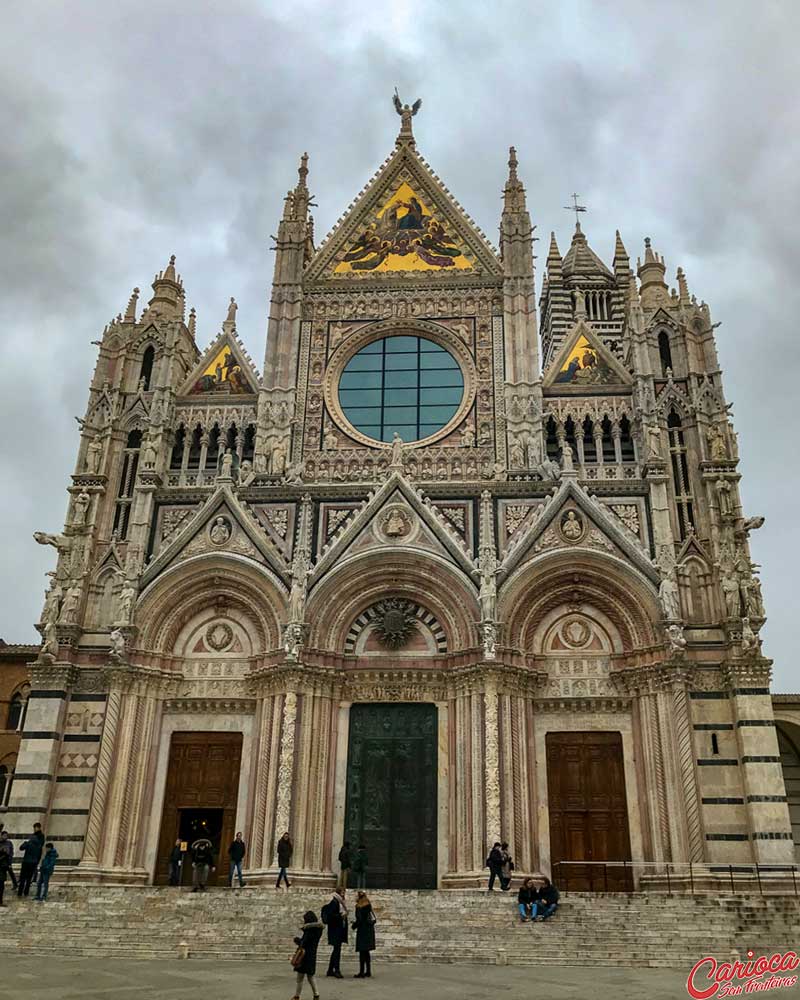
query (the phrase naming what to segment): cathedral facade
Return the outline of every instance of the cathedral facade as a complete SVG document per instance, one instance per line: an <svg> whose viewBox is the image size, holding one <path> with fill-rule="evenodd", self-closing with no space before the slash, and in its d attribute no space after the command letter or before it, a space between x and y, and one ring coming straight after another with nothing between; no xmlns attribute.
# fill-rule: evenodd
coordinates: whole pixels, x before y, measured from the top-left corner
<svg viewBox="0 0 800 1000"><path fill-rule="evenodd" d="M291 869L301 884L333 884L341 842L368 847L370 886L445 888L478 884L491 843L507 840L519 871L569 872L573 885L593 884L589 862L791 863L793 844L769 690L770 665L758 640L765 616L748 537L762 522L740 508L737 443L723 391L710 310L691 295L681 269L670 291L664 261L647 242L635 270L618 234L610 266L595 255L579 225L564 256L552 236L536 312L531 217L512 148L503 198L499 250L491 245L417 151L410 107L397 104L402 126L391 154L321 245L315 245L305 155L279 224L263 373L259 373L237 335L234 299L216 339L202 352L173 257L140 312L137 292L102 334L62 533L34 536L58 552L39 626L41 639L5 827L19 836L41 821L73 878L139 884L165 882L171 845L206 833L223 853L236 831L244 832L251 882L275 879L275 839L288 830L294 845Z"/></svg>

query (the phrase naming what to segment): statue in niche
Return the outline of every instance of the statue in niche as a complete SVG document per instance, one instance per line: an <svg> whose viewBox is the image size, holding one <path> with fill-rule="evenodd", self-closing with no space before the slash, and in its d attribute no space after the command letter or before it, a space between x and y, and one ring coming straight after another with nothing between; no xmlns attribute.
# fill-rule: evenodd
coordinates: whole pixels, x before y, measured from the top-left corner
<svg viewBox="0 0 800 1000"><path fill-rule="evenodd" d="M664 618L668 620L675 619L680 619L679 587L673 574L663 576L659 589L659 598Z"/></svg>
<svg viewBox="0 0 800 1000"><path fill-rule="evenodd" d="M390 468L402 468L404 451L404 443L402 438L399 433L395 432L391 444Z"/></svg>
<svg viewBox="0 0 800 1000"><path fill-rule="evenodd" d="M465 448L473 448L475 445L475 433L468 425L464 430L461 437L461 445Z"/></svg>
<svg viewBox="0 0 800 1000"><path fill-rule="evenodd" d="M511 442L509 455L510 461L510 466L513 468L523 468L525 464L525 457L523 448L521 443L517 438Z"/></svg>
<svg viewBox="0 0 800 1000"><path fill-rule="evenodd" d="M220 478L227 479L232 479L233 455L230 448L226 448L222 458L220 476Z"/></svg>
<svg viewBox="0 0 800 1000"><path fill-rule="evenodd" d="M73 526L81 526L85 524L88 509L91 502L91 497L86 491L82 491L74 498L73 511L74 511L73 522Z"/></svg>
<svg viewBox="0 0 800 1000"><path fill-rule="evenodd" d="M397 538L402 537L408 534L410 527L410 523L407 515L400 509L396 508L388 512L383 522L383 530L385 535L390 538Z"/></svg>
<svg viewBox="0 0 800 1000"><path fill-rule="evenodd" d="M126 577L121 571L117 571L117 575L122 581L121 588L118 598L117 624L129 624L131 620L134 605L136 597L136 590L131 580Z"/></svg>
<svg viewBox="0 0 800 1000"><path fill-rule="evenodd" d="M758 649L758 640L757 636L750 625L749 617L742 618L742 636L741 643L743 651L751 651Z"/></svg>
<svg viewBox="0 0 800 1000"><path fill-rule="evenodd" d="M209 532L209 536L213 544L222 545L228 542L232 533L230 522L224 516L217 516Z"/></svg>
<svg viewBox="0 0 800 1000"><path fill-rule="evenodd" d="M55 623L51 621L45 625L43 635L43 642L40 651L39 658L42 659L48 658L53 659L57 658L59 650L59 645Z"/></svg>
<svg viewBox="0 0 800 1000"><path fill-rule="evenodd" d="M760 579L755 575L753 575L748 592L748 596L747 613L750 618L765 618L765 611Z"/></svg>
<svg viewBox="0 0 800 1000"><path fill-rule="evenodd" d="M733 513L733 507L731 497L731 487L728 482L720 478L716 481L715 486L719 511L722 516L726 516Z"/></svg>
<svg viewBox="0 0 800 1000"><path fill-rule="evenodd" d="M151 469L155 467L157 456L157 452L154 444L149 435L144 447L142 457L142 463L144 468Z"/></svg>
<svg viewBox="0 0 800 1000"><path fill-rule="evenodd" d="M574 472L574 458L571 446L569 442L565 440L562 447L562 468L565 473Z"/></svg>
<svg viewBox="0 0 800 1000"><path fill-rule="evenodd" d="M681 625L673 623L667 627L667 637L670 645L671 651L674 655L679 655L683 654L686 648L687 642Z"/></svg>
<svg viewBox="0 0 800 1000"><path fill-rule="evenodd" d="M103 446L98 435L92 438L87 447L85 459L85 472L89 474L99 474L103 451Z"/></svg>
<svg viewBox="0 0 800 1000"><path fill-rule="evenodd" d="M484 622L482 625L482 635L484 654L485 660L494 660L496 656L496 642L497 640L496 627L493 622Z"/></svg>
<svg viewBox="0 0 800 1000"><path fill-rule="evenodd" d="M662 457L661 450L661 429L656 425L647 425L646 429L647 447L647 457L659 459Z"/></svg>
<svg viewBox="0 0 800 1000"><path fill-rule="evenodd" d="M283 475L285 470L287 457L285 445L283 441L279 440L274 445L271 456L271 466L270 471L276 475Z"/></svg>
<svg viewBox="0 0 800 1000"><path fill-rule="evenodd" d="M726 613L729 618L734 618L739 616L741 607L741 601L739 583L738 579L731 572L726 571L722 577L721 584L726 609Z"/></svg>
<svg viewBox="0 0 800 1000"><path fill-rule="evenodd" d="M729 457L727 443L724 434L718 424L713 424L709 429L707 433L707 440L711 462L727 461Z"/></svg>
<svg viewBox="0 0 800 1000"><path fill-rule="evenodd" d="M287 660L294 661L298 660L299 650L302 643L303 635L303 626L299 623L290 623L286 625L284 633L284 649Z"/></svg>

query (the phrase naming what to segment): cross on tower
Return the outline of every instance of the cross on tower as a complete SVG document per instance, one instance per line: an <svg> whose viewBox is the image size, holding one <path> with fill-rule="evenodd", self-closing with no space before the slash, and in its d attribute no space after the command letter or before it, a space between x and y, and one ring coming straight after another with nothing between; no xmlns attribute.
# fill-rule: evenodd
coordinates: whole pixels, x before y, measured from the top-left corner
<svg viewBox="0 0 800 1000"><path fill-rule="evenodd" d="M564 206L565 210L574 211L576 215L576 226L578 223L578 213L585 212L589 209L585 206L578 204L579 193L574 193L570 196L573 201L573 205L569 206Z"/></svg>

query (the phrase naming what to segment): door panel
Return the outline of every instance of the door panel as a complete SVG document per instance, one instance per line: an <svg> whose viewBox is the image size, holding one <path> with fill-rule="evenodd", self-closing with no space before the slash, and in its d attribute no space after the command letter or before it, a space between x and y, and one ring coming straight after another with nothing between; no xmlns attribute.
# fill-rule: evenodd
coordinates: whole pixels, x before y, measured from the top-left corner
<svg viewBox="0 0 800 1000"><path fill-rule="evenodd" d="M172 734L155 879L156 884L165 884L168 880L168 857L175 841L180 836L181 814L191 810L222 810L222 825L219 839L221 856L216 857L216 872L211 875L208 884L223 883L227 875L227 848L234 836L243 737L241 733L183 732Z"/></svg>
<svg viewBox="0 0 800 1000"><path fill-rule="evenodd" d="M552 869L564 888L629 892L631 885L631 872L616 868L603 869L600 865L571 865L556 869L558 861L630 861L630 845L621 734L600 732L547 733L546 743Z"/></svg>
<svg viewBox="0 0 800 1000"><path fill-rule="evenodd" d="M437 714L434 704L356 704L351 707L345 835L354 849L363 841L368 853L367 886L373 888L436 888L437 752Z"/></svg>

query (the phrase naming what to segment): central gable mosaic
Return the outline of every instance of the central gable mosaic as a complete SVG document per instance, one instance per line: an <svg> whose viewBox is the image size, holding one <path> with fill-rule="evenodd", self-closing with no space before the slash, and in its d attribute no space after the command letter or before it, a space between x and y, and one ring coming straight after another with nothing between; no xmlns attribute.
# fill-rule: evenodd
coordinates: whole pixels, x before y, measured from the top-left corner
<svg viewBox="0 0 800 1000"><path fill-rule="evenodd" d="M366 220L360 234L339 252L332 272L337 275L371 272L435 271L449 269L471 269L473 265L456 235L450 232L433 205L404 181L375 214Z"/></svg>

